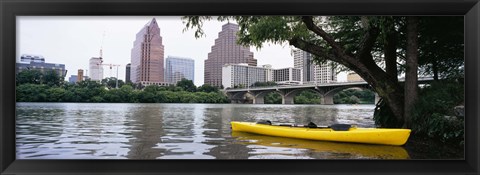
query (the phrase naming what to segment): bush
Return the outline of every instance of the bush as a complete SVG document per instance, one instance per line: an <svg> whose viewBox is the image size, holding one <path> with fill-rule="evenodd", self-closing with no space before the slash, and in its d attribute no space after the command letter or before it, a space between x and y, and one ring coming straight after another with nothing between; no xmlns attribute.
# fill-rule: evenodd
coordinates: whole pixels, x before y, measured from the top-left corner
<svg viewBox="0 0 480 175"><path fill-rule="evenodd" d="M464 139L464 120L455 118L453 110L455 106L462 105L464 104L464 87L463 82L461 83L449 80L444 80L439 82L433 82L430 86L422 88L419 92L419 98L411 115L412 117L412 134L420 136L428 137L447 143L455 143L463 147ZM381 100L374 111L374 119L377 126L391 128L397 128L402 126L402 121L396 121L396 119L387 105Z"/></svg>

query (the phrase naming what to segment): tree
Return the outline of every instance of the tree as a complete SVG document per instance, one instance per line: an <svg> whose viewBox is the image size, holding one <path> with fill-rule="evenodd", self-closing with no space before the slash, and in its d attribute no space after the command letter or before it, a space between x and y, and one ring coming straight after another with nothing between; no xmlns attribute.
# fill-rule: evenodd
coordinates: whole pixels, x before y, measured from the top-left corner
<svg viewBox="0 0 480 175"><path fill-rule="evenodd" d="M403 127L406 128L411 128L411 113L416 102L418 98L418 76L417 74L418 68L418 17L411 16L407 18L407 39L408 43L406 51L406 59L405 95L408 98L405 98L404 113L405 113Z"/></svg>
<svg viewBox="0 0 480 175"><path fill-rule="evenodd" d="M38 70L32 69L34 70L26 70L22 71L17 74L16 79L17 84L24 84L28 83L33 84L39 84L41 83L43 74Z"/></svg>
<svg viewBox="0 0 480 175"><path fill-rule="evenodd" d="M209 85L210 84L205 84L203 85L199 87L198 87L197 91L202 92L208 92L206 93L214 92L218 92L219 89L217 87Z"/></svg>
<svg viewBox="0 0 480 175"><path fill-rule="evenodd" d="M46 70L42 78L42 82L45 84L47 84L49 86L60 86L63 81L62 80L62 76L61 78L57 71L53 70Z"/></svg>
<svg viewBox="0 0 480 175"><path fill-rule="evenodd" d="M421 34L419 38L419 64L422 69L422 73L426 75L433 75L435 80L439 80L440 77L445 78L457 78L464 74L463 70L464 62L464 19L463 17L447 16L449 17L442 16L444 17L424 17L420 19L418 29L419 33Z"/></svg>
<svg viewBox="0 0 480 175"><path fill-rule="evenodd" d="M117 88L117 78L115 77L109 77L104 79L103 80L102 78L101 83L104 85L108 88L110 89L113 88ZM123 80L118 80L118 87L122 87L125 83L124 84Z"/></svg>
<svg viewBox="0 0 480 175"><path fill-rule="evenodd" d="M176 86L179 87L183 88L186 91L190 92L194 92L198 89L197 88L194 84L192 80L187 80L189 79L182 78L181 80L177 82Z"/></svg>
<svg viewBox="0 0 480 175"><path fill-rule="evenodd" d="M409 57L409 67L419 58L411 52L406 56L405 50L418 49L418 45L404 50L399 46L406 45L419 36L411 28L407 31L405 26L415 26L419 24L407 17L376 17L372 16L364 17L336 17L296 16L237 16L229 17L221 16L216 19L222 21L235 19L240 27L238 34L238 43L259 48L265 43L283 44L287 43L295 47L313 54L316 61L329 60L357 73L379 94L392 112L393 117L398 121L397 126L409 127L403 123L409 123L408 112L414 100L405 103L405 99L415 99L416 93L405 93L405 87L398 80L398 59ZM196 38L203 35L202 25L204 20L211 20L213 17L197 16L187 16L182 18L186 21L186 29L194 28ZM415 75L410 74L415 71L411 69L406 72L411 80ZM415 35L402 40L406 32ZM352 33L344 37L339 37L337 33ZM407 87L412 87L413 80Z"/></svg>

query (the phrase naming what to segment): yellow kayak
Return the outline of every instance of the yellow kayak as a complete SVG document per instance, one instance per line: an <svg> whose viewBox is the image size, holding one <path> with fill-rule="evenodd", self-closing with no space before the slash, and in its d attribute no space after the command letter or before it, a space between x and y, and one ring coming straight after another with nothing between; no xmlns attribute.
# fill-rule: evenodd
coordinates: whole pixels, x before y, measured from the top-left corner
<svg viewBox="0 0 480 175"><path fill-rule="evenodd" d="M317 127L313 128L307 127L285 126L278 126L270 124L259 124L252 122L237 122L231 121L232 131L238 131L273 136L294 138L314 140L343 142L362 143L372 144L395 145L404 145L408 139L411 131L410 129L393 129L371 128L362 128L350 127L341 129L327 128L321 128Z"/></svg>

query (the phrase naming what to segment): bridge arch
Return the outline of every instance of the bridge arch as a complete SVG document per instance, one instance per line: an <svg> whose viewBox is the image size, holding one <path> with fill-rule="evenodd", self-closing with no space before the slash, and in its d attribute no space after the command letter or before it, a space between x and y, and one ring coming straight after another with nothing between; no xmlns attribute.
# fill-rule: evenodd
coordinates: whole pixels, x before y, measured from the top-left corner
<svg viewBox="0 0 480 175"><path fill-rule="evenodd" d="M262 91L255 93L254 100L254 104L263 104L265 103L265 99L264 99L267 94L271 93L275 93L279 94L282 98L282 99L284 98L284 94L280 91L276 90L264 90L266 91Z"/></svg>
<svg viewBox="0 0 480 175"><path fill-rule="evenodd" d="M250 94L251 96L255 96L256 95L251 92L245 91L241 91L239 92L231 92L227 93L227 98L228 96L231 101L231 103L246 103L244 102L248 101L247 95Z"/></svg>
<svg viewBox="0 0 480 175"><path fill-rule="evenodd" d="M333 99L334 95L343 90L348 89L359 88L365 90L369 90L373 91L375 96L375 100L374 103L376 104L380 99L380 98L373 88L371 86L367 85L360 85L358 86L344 86L336 87L325 92L324 97L324 101L323 99L324 104L334 104L334 103Z"/></svg>
<svg viewBox="0 0 480 175"><path fill-rule="evenodd" d="M310 88L306 89L296 89L286 92L282 100L282 103L285 104L294 104L294 97L300 93L304 91L309 91L314 93L320 96L320 98L324 99L323 94L324 93L315 88Z"/></svg>

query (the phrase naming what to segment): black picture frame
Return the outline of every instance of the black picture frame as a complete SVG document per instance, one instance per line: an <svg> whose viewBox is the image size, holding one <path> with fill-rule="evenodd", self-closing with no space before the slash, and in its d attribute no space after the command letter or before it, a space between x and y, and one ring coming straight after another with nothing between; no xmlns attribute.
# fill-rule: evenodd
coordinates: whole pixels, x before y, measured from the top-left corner
<svg viewBox="0 0 480 175"><path fill-rule="evenodd" d="M480 169L479 156L479 96L479 66L480 50L479 42L480 22L480 4L478 0L317 0L207 0L200 1L194 0L166 0L160 1L138 0L108 0L104 1L86 0L0 0L1 21L0 38L2 39L0 49L0 174L183 174L376 174L478 174ZM409 160L401 161L363 160L15 160L15 75L16 41L16 16L65 16L76 15L97 16L110 15L139 16L166 15L170 16L185 15L317 15L465 15L465 107L466 111L465 160Z"/></svg>

